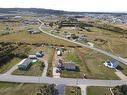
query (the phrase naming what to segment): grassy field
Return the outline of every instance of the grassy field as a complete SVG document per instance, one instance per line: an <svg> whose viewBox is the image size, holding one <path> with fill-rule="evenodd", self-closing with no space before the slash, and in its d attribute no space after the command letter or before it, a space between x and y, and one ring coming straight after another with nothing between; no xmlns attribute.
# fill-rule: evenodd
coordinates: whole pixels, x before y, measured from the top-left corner
<svg viewBox="0 0 127 95"><path fill-rule="evenodd" d="M4 73L10 69L15 65L20 62L21 59L16 57L13 58L4 65L1 67L0 68L0 73Z"/></svg>
<svg viewBox="0 0 127 95"><path fill-rule="evenodd" d="M42 86L46 86L46 84L27 84L13 83L8 83L0 82L0 95L38 95L35 93L39 92L39 88L40 90ZM49 95L48 93L47 95Z"/></svg>
<svg viewBox="0 0 127 95"><path fill-rule="evenodd" d="M94 51L92 51L90 52L85 50L84 52L81 48L79 51L81 55L82 61L85 67L84 69L86 70L82 71L85 73L88 78L99 79L120 79L115 75L114 71L115 73L115 70L107 68L108 67L105 67L103 63L104 63L104 61L111 59L111 58L102 54L98 53ZM82 65L81 67L83 67Z"/></svg>
<svg viewBox="0 0 127 95"><path fill-rule="evenodd" d="M0 36L0 42L21 42L32 43L30 44L35 43L45 43L57 45L74 46L75 45L71 43L57 38L52 37L46 34L41 33L43 34L35 34L31 35L24 31L25 32L21 32L7 35Z"/></svg>
<svg viewBox="0 0 127 95"><path fill-rule="evenodd" d="M65 88L65 95L81 95L81 89L79 87L67 86Z"/></svg>
<svg viewBox="0 0 127 95"><path fill-rule="evenodd" d="M120 79L115 75L114 71L115 73L115 70L110 69L106 67L103 65L104 61L111 59L111 58L104 55L88 49L78 48L80 49L75 49L71 50L68 54L67 52L63 55L63 59L67 61L71 60L77 63L76 64L76 65L79 69L79 71L70 71L62 70L61 76L64 77L70 77L79 78L83 78L84 73L86 76L86 78L91 79L110 79L108 80L113 79Z"/></svg>
<svg viewBox="0 0 127 95"><path fill-rule="evenodd" d="M60 31L62 32L59 34L63 34L65 31L69 33L73 33L77 35L77 36L82 35L83 35L87 36L89 41L95 44L95 46L106 51L111 52L120 56L123 57L127 58L127 53L124 51L127 51L127 47L126 49L127 43L126 44L127 40L127 39L123 37L123 34L117 33L110 31L97 28L93 27L89 27L89 29L93 32L88 32L85 30L81 31L77 29L65 27L63 29L62 27ZM104 43L99 41L95 41L95 39L102 39L106 41L108 42L106 43Z"/></svg>
<svg viewBox="0 0 127 95"><path fill-rule="evenodd" d="M26 71L18 70L20 69L15 70L12 74L16 75L20 75L31 76L41 76L43 71L44 67L42 67L42 63L43 65L44 63L39 61L36 63L31 65L30 68L29 67Z"/></svg>
<svg viewBox="0 0 127 95"><path fill-rule="evenodd" d="M88 87L87 90L87 95L112 95L109 89L111 88L108 87Z"/></svg>

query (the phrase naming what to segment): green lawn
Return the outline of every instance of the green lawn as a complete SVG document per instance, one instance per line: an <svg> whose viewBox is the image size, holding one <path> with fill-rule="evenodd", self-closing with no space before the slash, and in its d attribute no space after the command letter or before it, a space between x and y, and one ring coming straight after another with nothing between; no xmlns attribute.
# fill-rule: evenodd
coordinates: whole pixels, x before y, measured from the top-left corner
<svg viewBox="0 0 127 95"><path fill-rule="evenodd" d="M18 69L13 72L12 74L16 75L20 75L31 76L41 76L44 68L44 67L41 65L45 63L39 61L35 64L32 64L30 68L27 69L29 70L23 71Z"/></svg>
<svg viewBox="0 0 127 95"><path fill-rule="evenodd" d="M110 91L110 88L108 87L87 87L87 95L112 95Z"/></svg>
<svg viewBox="0 0 127 95"><path fill-rule="evenodd" d="M65 88L65 95L81 95L81 89L79 87L67 86Z"/></svg>
<svg viewBox="0 0 127 95"><path fill-rule="evenodd" d="M10 69L15 65L21 61L22 60L16 57L12 58L11 60L1 67L0 68L0 73L4 73Z"/></svg>

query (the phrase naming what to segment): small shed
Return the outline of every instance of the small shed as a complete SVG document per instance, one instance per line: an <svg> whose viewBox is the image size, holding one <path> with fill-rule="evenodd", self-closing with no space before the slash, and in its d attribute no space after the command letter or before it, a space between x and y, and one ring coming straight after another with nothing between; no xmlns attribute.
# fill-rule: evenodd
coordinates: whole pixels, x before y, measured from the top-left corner
<svg viewBox="0 0 127 95"><path fill-rule="evenodd" d="M57 52L57 56L61 56L62 54L62 53L59 49Z"/></svg>
<svg viewBox="0 0 127 95"><path fill-rule="evenodd" d="M37 52L36 53L36 57L40 57L44 56L44 52L43 51L39 51Z"/></svg>
<svg viewBox="0 0 127 95"><path fill-rule="evenodd" d="M37 59L36 55L29 55L28 58L33 59Z"/></svg>

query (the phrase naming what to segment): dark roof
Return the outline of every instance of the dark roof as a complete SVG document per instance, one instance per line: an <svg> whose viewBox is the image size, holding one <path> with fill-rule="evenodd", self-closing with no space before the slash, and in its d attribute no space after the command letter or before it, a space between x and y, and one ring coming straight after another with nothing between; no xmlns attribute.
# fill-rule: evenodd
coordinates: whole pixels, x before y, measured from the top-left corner
<svg viewBox="0 0 127 95"><path fill-rule="evenodd" d="M27 58L22 62L23 63L19 65L28 66L30 64L31 60L32 59Z"/></svg>
<svg viewBox="0 0 127 95"><path fill-rule="evenodd" d="M65 62L67 63L63 64L65 69L72 69L70 70L74 69L72 70L76 69L76 65L72 62L71 63Z"/></svg>

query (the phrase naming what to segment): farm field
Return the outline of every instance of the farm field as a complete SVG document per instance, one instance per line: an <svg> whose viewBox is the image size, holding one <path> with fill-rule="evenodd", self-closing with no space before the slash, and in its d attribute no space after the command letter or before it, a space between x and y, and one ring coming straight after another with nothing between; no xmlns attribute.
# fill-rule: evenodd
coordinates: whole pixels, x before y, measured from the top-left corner
<svg viewBox="0 0 127 95"><path fill-rule="evenodd" d="M50 44L68 46L75 46L75 45L66 41L63 41L63 40L52 37L46 34L41 33L43 34L37 34L31 35L28 33L24 31L24 32L17 33L13 34L11 34L0 36L0 42L23 42L32 44L33 43L43 43Z"/></svg>

